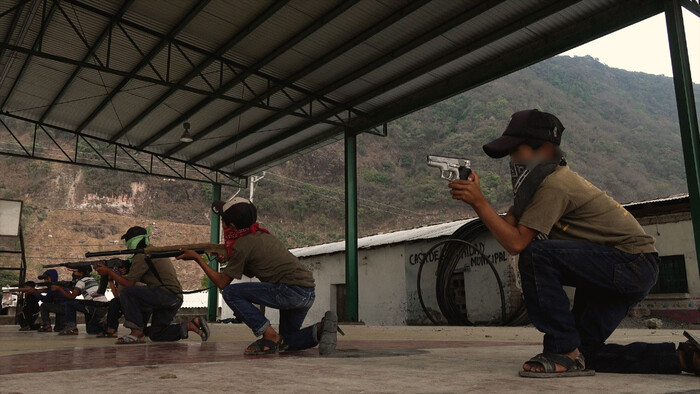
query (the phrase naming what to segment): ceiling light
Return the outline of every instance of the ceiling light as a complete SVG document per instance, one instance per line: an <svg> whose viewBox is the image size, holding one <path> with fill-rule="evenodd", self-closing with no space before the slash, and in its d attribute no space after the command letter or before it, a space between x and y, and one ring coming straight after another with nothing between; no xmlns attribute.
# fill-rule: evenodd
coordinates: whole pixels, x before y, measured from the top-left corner
<svg viewBox="0 0 700 394"><path fill-rule="evenodd" d="M184 131L180 138L180 141L184 143L188 143L193 142L193 139L189 132L190 124L189 122L184 122L183 125Z"/></svg>

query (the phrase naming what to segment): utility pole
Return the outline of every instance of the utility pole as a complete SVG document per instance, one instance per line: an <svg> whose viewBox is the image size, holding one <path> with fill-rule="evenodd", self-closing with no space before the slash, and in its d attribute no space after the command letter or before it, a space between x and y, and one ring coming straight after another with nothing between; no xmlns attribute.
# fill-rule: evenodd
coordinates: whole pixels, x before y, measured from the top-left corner
<svg viewBox="0 0 700 394"><path fill-rule="evenodd" d="M262 176L251 176L249 179L250 188L249 192L249 199L252 203L253 201L254 194L255 188L255 184L264 178L266 174L267 173L263 171Z"/></svg>

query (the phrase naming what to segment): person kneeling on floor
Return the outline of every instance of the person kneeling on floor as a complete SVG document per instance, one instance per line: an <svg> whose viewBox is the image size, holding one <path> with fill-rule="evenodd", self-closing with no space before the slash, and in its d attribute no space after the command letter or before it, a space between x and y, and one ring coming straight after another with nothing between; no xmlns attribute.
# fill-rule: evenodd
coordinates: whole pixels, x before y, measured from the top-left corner
<svg viewBox="0 0 700 394"><path fill-rule="evenodd" d="M319 345L319 353L323 355L331 354L335 350L338 330L336 313L328 311L321 322L301 329L304 320L315 299L315 282L313 276L280 241L257 223L257 208L248 200L237 196L227 202L217 201L212 204L212 210L221 216L229 258L226 266L220 273L214 270L194 251L184 250L179 259L196 261L210 279L222 292L223 299L234 312L260 339L249 345L244 354L249 355L273 354L280 350L303 350ZM268 319L254 304L278 309L280 313L279 333L272 328ZM242 275L259 278L260 282L254 282L231 284L233 279L241 279ZM217 256L219 262L226 262L226 256Z"/></svg>
<svg viewBox="0 0 700 394"><path fill-rule="evenodd" d="M39 301L35 294L30 292L36 290L36 284L32 281L27 281L19 291L24 293L23 295L22 306L21 310L17 313L17 320L20 327L19 331L28 331L37 330L41 328L40 324L35 323L38 317L40 310Z"/></svg>
<svg viewBox="0 0 700 394"><path fill-rule="evenodd" d="M37 332L52 332L50 313L54 313L56 317L56 322L53 331L60 332L65 328L65 308L64 303L67 301L63 293L55 290L51 290L51 286L47 286L42 289L34 288L29 288L28 294L35 294L37 298L41 303L40 310L41 322L41 327ZM49 282L58 282L58 272L54 269L49 269L37 278ZM41 293L46 291L46 295Z"/></svg>
<svg viewBox="0 0 700 394"><path fill-rule="evenodd" d="M185 323L172 323L183 301L182 288L173 265L169 258L150 258L142 253L133 256L131 266L128 274L124 275L103 265L99 265L97 271L101 275L108 275L110 280L114 280L122 287L118 298L125 318L124 327L131 329L131 333L117 339L117 344L132 344L145 342L146 334L153 341L175 341L187 338L190 331L199 335L203 341L207 341L209 334L209 329L204 317L196 317ZM125 241L128 249L134 249L145 248L149 243L150 230L136 226L130 228L122 237ZM146 329L147 317L151 313L151 326ZM146 286L136 286L137 281Z"/></svg>
<svg viewBox="0 0 700 394"><path fill-rule="evenodd" d="M535 377L591 376L597 372L678 374L682 371L700 374L700 342L691 333L685 333L689 340L676 347L673 343L635 343L620 345L605 342L634 305L645 298L657 279L660 259L654 245L655 239L645 233L642 227L628 211L604 192L570 169L559 146L564 126L554 115L536 110L526 110L515 113L502 136L482 147L491 158L509 157L515 203L504 217L495 212L482 193L478 174L472 173L467 180L455 180L448 185L453 199L463 200L471 206L500 244L511 254L519 254L519 267L525 304L532 324L544 334L543 352L524 363L520 376ZM573 310L562 286L576 287Z"/></svg>
<svg viewBox="0 0 700 394"><path fill-rule="evenodd" d="M67 300L64 304L65 308L65 328L57 334L60 335L78 335L77 320L77 311L85 313L86 330L88 334L95 334L101 331L103 326L103 320L106 313L106 308L92 305L86 305L75 298L81 293L84 300L88 300L105 303L105 307L108 301L104 294L97 293L99 286L97 280L90 275L93 267L89 266L79 267L73 271L73 281L75 284L72 290L68 291L63 287L55 285L50 286L52 290L60 292Z"/></svg>

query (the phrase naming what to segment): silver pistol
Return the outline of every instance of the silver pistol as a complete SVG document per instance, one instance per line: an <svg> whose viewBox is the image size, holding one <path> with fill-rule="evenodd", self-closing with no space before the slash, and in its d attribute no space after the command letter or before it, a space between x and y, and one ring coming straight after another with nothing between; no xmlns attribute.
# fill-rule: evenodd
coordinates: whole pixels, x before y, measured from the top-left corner
<svg viewBox="0 0 700 394"><path fill-rule="evenodd" d="M450 181L459 179L466 180L471 173L470 164L470 160L456 158L428 155L427 158L427 165L433 167L440 169L441 173L441 178Z"/></svg>

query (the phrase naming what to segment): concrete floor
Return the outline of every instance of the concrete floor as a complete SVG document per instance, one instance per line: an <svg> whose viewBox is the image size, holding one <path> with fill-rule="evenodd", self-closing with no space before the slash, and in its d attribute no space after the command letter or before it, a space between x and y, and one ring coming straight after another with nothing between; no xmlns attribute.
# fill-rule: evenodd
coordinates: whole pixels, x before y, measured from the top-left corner
<svg viewBox="0 0 700 394"><path fill-rule="evenodd" d="M423 393L446 392L557 392L700 393L700 378L693 375L638 375L598 374L594 377L558 379L524 379L516 375L523 362L540 351L541 334L532 328L494 327L485 328L453 327L384 327L342 326L347 335L340 338L337 353L330 357L319 357L316 350L261 357L244 357L242 351L254 338L244 325L213 324L211 339L205 343L193 338L174 343L152 343L128 346L116 346L111 339L98 339L84 334L74 337L59 337L52 333L19 332L12 326L0 326L0 393L64 392L83 393L106 392L162 393L185 392L380 392ZM683 341L682 330L660 330L620 329L610 339L616 343Z"/></svg>

